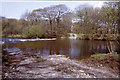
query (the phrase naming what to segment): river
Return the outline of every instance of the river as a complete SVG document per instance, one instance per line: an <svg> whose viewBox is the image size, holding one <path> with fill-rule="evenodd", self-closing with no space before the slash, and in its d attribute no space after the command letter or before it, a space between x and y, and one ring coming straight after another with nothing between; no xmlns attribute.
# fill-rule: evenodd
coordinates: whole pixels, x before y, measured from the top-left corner
<svg viewBox="0 0 120 80"><path fill-rule="evenodd" d="M2 45L2 49L6 50L10 52L15 51L22 51L23 54L27 54L30 53L44 55L42 54L49 55L65 55L71 57L69 58L79 59L88 58L91 54L96 53L108 53L107 41L103 41L91 40L82 40L66 39L44 39L46 40L42 39L26 39L10 38L4 38L1 40L5 43ZM119 50L120 46L116 43L118 42L112 41L112 46L113 50L119 53L120 52Z"/></svg>

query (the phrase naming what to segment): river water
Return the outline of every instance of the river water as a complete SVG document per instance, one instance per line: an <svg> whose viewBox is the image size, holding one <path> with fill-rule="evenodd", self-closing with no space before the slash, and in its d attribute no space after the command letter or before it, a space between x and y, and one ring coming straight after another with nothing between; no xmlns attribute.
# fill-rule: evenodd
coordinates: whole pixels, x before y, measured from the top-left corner
<svg viewBox="0 0 120 80"><path fill-rule="evenodd" d="M52 54L57 55L65 55L71 57L69 58L79 59L88 58L91 54L96 53L105 53L109 52L108 49L107 45L107 41L103 41L91 40L81 40L65 39L51 39L53 40L47 39L26 39L10 38L4 38L1 40L5 43L2 46L3 49L11 52L14 51L22 51L23 54L26 54L30 52L31 53L35 54L39 54L54 55ZM120 52L119 50L120 46L116 43L118 42L112 41L112 46L113 50L119 53Z"/></svg>

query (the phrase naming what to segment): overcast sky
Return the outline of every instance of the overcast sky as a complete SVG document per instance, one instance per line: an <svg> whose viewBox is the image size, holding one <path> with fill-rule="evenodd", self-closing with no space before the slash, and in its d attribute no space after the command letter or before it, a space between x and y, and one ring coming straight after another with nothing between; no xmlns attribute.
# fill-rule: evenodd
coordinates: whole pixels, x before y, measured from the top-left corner
<svg viewBox="0 0 120 80"><path fill-rule="evenodd" d="M86 4L90 5L94 7L101 7L103 3L103 1L88 1L90 2L86 1L47 1L49 2L45 1L40 2L39 0L39 2L37 1L33 2L35 1L31 1L27 2L29 1L25 2L27 1L23 1L21 2L2 2L2 6L0 8L2 9L2 13L0 13L0 17L1 16L9 18L13 18L20 19L21 15L25 13L27 11L31 11L35 9L41 8L48 7L52 5L64 4L69 8L72 10L75 10L73 9L81 5Z"/></svg>

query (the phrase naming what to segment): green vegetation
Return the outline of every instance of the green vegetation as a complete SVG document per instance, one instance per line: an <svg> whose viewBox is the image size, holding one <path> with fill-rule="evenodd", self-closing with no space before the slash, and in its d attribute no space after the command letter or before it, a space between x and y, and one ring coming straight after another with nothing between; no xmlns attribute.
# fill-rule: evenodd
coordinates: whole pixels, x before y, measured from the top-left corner
<svg viewBox="0 0 120 80"><path fill-rule="evenodd" d="M9 19L2 17L2 32L3 36L12 37L16 37L35 38L41 38L62 37L66 37L68 33L75 33L79 35L77 39L90 39L109 40L117 40L118 38L119 31L120 29L118 25L118 18L119 20L118 13L118 3L116 2L105 2L102 7L103 8L94 8L89 6L87 7L84 5L77 7L74 12L71 12L69 8L65 5L55 5L53 6L36 9L35 9L31 12L26 12L26 13L22 15L21 19L18 20L14 19Z"/></svg>
<svg viewBox="0 0 120 80"><path fill-rule="evenodd" d="M106 55L108 54L103 53L105 54L95 54L91 55L92 58L97 59L106 59L108 57Z"/></svg>
<svg viewBox="0 0 120 80"><path fill-rule="evenodd" d="M39 38L44 37L42 32L42 28L41 30L39 26L31 26L31 28L29 28L29 35L28 33L27 37L32 38Z"/></svg>
<svg viewBox="0 0 120 80"><path fill-rule="evenodd" d="M90 59L94 59L97 60L95 59L100 60L107 59L109 55L110 56L113 56L113 58L120 57L120 54L117 54L117 52L111 52L109 53L99 53L91 55Z"/></svg>
<svg viewBox="0 0 120 80"><path fill-rule="evenodd" d="M78 38L77 36L77 39L82 39L95 40L118 40L119 35L117 34L77 34Z"/></svg>
<svg viewBox="0 0 120 80"><path fill-rule="evenodd" d="M120 54L117 54L117 52L110 52L110 54L112 54L116 56L120 57Z"/></svg>
<svg viewBox="0 0 120 80"><path fill-rule="evenodd" d="M36 38L53 37L60 37L64 35L66 35L70 32L70 28L72 23L71 22L71 16L72 14L67 7L68 6L62 5L53 5L55 6L46 7L42 9L36 9L31 12L26 12L26 13L22 15L22 18L18 20L14 19L9 19L2 17L2 26L3 32L2 30L3 36L19 37L22 36L20 37L32 38ZM16 36L16 35L20 35L21 36Z"/></svg>
<svg viewBox="0 0 120 80"><path fill-rule="evenodd" d="M92 39L107 40L117 40L118 38L118 34L119 26L117 26L118 24L118 18L119 20L118 13L118 3L116 2L105 2L102 7L103 8L96 8L88 7L82 8L83 5L78 7L77 9L76 7L76 15L78 18L80 20L72 25L74 26L72 31L75 33L80 34L86 34L84 35L77 36L80 37L76 39ZM89 34L91 35L86 35Z"/></svg>

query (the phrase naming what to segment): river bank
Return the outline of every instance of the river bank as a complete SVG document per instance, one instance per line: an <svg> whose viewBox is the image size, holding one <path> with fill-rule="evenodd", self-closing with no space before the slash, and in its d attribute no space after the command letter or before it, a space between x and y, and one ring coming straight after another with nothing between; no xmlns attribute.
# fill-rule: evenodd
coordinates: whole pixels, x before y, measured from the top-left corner
<svg viewBox="0 0 120 80"><path fill-rule="evenodd" d="M3 63L2 72L3 73L2 76L4 78L119 78L119 64L118 62L120 61L118 55L110 54L106 54L106 58L100 59L96 59L96 57L95 56L91 56L91 57L87 59L83 59L79 61L79 60L70 59L70 58L63 55L42 55L30 53L22 54L22 52L8 52L6 53L7 57L6 58L7 62ZM4 59L2 60L4 61Z"/></svg>
<svg viewBox="0 0 120 80"><path fill-rule="evenodd" d="M69 36L70 34L70 38L81 40L112 40L110 41L118 40L118 39L120 36L119 34L80 34L70 33Z"/></svg>
<svg viewBox="0 0 120 80"><path fill-rule="evenodd" d="M118 34L79 34L71 33L66 34L68 35L57 36L51 37L53 36L49 36L39 37L43 39L46 38L67 38L81 40L109 40L114 41L115 40L119 40L120 35ZM34 38L30 38L25 36L17 35L6 35L8 36L3 35L2 37L16 38L27 38L32 39Z"/></svg>

